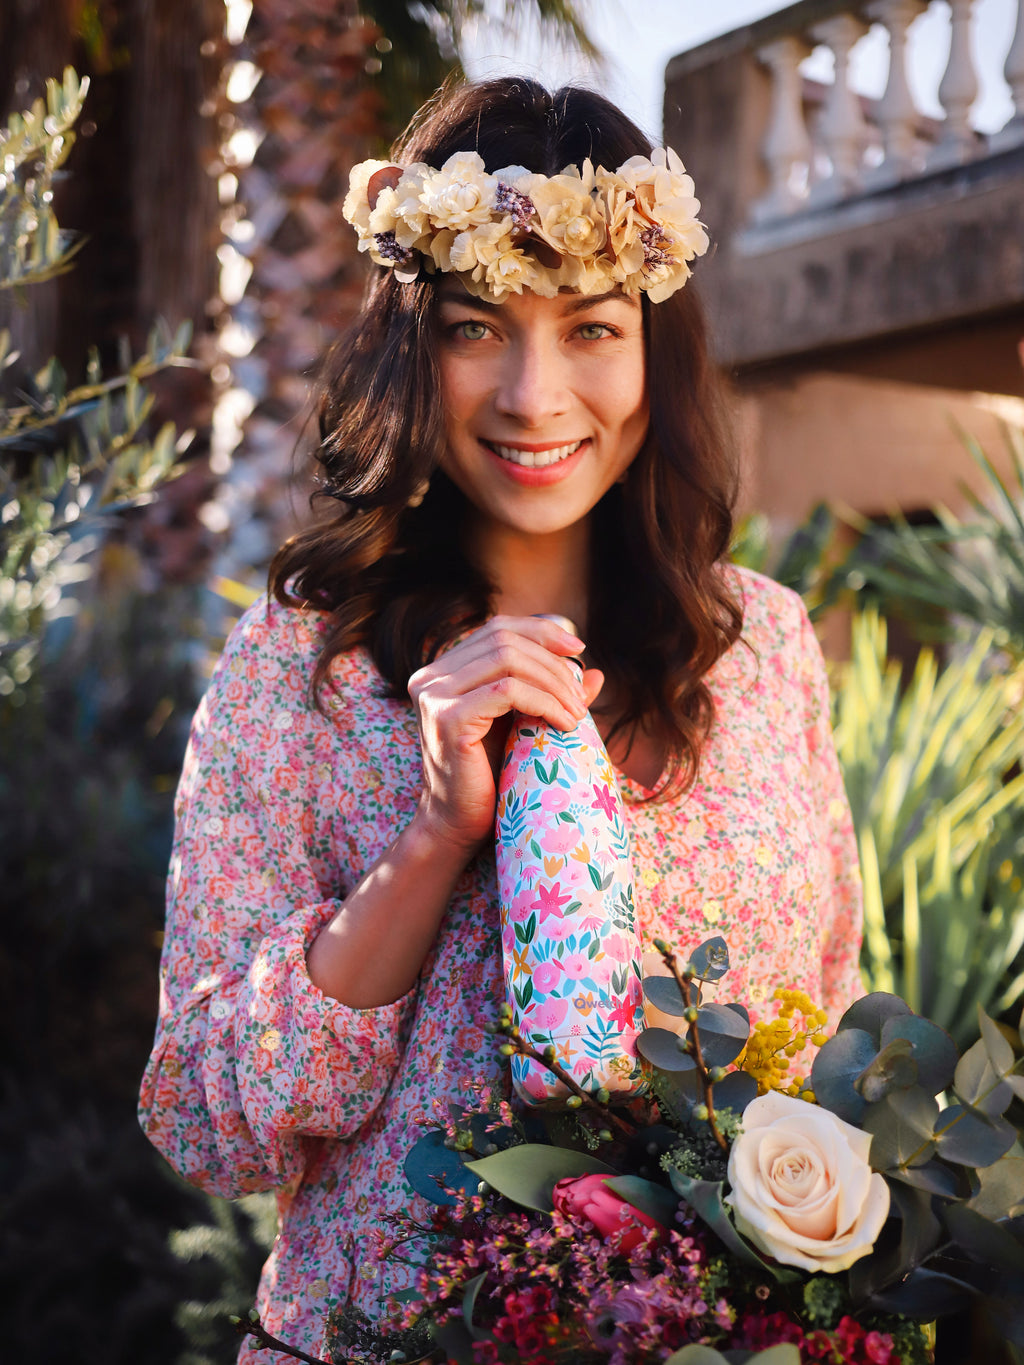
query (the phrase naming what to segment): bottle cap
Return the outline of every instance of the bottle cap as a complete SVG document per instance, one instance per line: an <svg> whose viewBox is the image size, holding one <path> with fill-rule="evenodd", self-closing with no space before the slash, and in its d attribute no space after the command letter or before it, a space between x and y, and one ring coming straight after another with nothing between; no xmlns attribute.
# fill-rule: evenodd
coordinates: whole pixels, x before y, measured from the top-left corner
<svg viewBox="0 0 1024 1365"><path fill-rule="evenodd" d="M547 619L557 624L568 633L578 637L578 632L574 623L569 617L555 613L537 613L536 616L540 619Z"/></svg>

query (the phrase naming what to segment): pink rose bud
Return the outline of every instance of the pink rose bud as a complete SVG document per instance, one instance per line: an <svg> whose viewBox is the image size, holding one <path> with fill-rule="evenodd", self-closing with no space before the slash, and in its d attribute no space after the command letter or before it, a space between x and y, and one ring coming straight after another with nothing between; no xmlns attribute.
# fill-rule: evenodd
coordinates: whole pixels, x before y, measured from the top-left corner
<svg viewBox="0 0 1024 1365"><path fill-rule="evenodd" d="M616 1238L617 1250L628 1253L644 1241L647 1230L665 1231L661 1225L613 1191L607 1184L608 1177L596 1173L574 1178L568 1177L556 1182L553 1193L554 1208L569 1218L584 1218L607 1240Z"/></svg>

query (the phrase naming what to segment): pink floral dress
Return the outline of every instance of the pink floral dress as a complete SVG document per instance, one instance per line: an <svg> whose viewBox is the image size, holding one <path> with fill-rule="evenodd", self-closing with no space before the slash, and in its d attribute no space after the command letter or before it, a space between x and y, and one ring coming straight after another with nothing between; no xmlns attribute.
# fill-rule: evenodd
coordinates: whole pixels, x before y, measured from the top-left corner
<svg viewBox="0 0 1024 1365"><path fill-rule="evenodd" d="M269 1331L316 1353L329 1307L352 1296L371 1316L400 1279L381 1277L367 1259L369 1233L386 1211L420 1206L403 1178L403 1159L435 1097L465 1095L469 1079L506 1082L507 1064L484 1029L504 997L494 855L484 852L466 868L416 986L395 1003L359 1011L324 997L306 975L305 951L348 893L411 818L420 792L421 767L416 724L409 703L384 698L380 676L361 649L336 660L328 717L310 705L309 685L323 630L322 617L260 601L238 623L197 714L179 793L157 1034L141 1097L141 1123L152 1141L186 1179L221 1196L276 1189L281 1229L263 1275L257 1304ZM786 983L839 1012L859 993L860 895L854 839L830 732L827 683L820 652L798 596L744 571L745 634L709 677L717 712L698 783L684 797L659 804L634 804L643 789L621 776L634 860L637 911L645 942L660 934L686 951L715 932L726 936L732 952L728 998L746 1001L754 1018L773 1012L772 990ZM379 952L388 952L389 924L382 915ZM244 1344L241 1360L262 1358Z"/></svg>

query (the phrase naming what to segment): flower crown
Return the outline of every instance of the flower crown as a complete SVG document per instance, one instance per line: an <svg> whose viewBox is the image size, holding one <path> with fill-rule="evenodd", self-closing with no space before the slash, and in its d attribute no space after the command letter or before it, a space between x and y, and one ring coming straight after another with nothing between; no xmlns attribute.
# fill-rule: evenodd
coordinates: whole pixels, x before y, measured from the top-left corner
<svg viewBox="0 0 1024 1365"><path fill-rule="evenodd" d="M354 167L342 212L359 235L359 248L405 283L416 279L422 264L429 272L458 273L471 293L498 301L525 288L549 298L565 287L583 294L603 293L616 286L629 295L643 290L653 302L663 301L684 285L691 273L689 262L706 251L708 242L692 180L673 150L658 148L649 157L633 156L612 173L588 160L550 178L513 165L489 174L477 152L457 152L438 170L418 162L403 168L385 161L367 160Z"/></svg>

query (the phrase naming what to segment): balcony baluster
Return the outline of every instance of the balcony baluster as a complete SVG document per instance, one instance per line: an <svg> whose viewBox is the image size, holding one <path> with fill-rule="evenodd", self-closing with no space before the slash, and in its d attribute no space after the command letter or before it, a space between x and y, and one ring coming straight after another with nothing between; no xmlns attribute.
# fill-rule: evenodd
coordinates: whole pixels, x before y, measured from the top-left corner
<svg viewBox="0 0 1024 1365"><path fill-rule="evenodd" d="M811 51L810 46L795 36L786 36L758 50L758 58L771 71L772 83L771 108L767 132L763 146L763 154L770 176L770 190L752 206L752 221L763 222L785 217L805 205L812 153L812 144L806 126L802 104L802 78L798 67Z"/></svg>
<svg viewBox="0 0 1024 1365"><path fill-rule="evenodd" d="M951 42L949 59L937 93L946 116L941 135L929 157L929 166L936 167L969 161L984 149L984 144L972 128L969 117L970 110L978 94L979 84L972 53L970 27L974 0L948 0L951 10Z"/></svg>
<svg viewBox="0 0 1024 1365"><path fill-rule="evenodd" d="M818 130L831 165L829 175L811 185L810 202L816 206L830 204L858 191L862 187L864 153L869 141L869 132L862 113L859 98L849 85L849 57L853 46L867 31L867 25L852 13L840 13L811 27L811 35L814 40L831 48L835 57L835 79L827 94Z"/></svg>
<svg viewBox="0 0 1024 1365"><path fill-rule="evenodd" d="M871 0L865 11L866 17L883 25L889 34L890 63L886 89L876 108L877 121L881 130L884 154L882 163L867 173L866 179L872 188L878 188L919 173L924 169L925 157L917 132L919 113L912 96L907 75L907 31L915 19L927 9L928 0Z"/></svg>
<svg viewBox="0 0 1024 1365"><path fill-rule="evenodd" d="M1004 76L1009 86L1015 112L1004 127L991 138L992 150L1001 150L1024 142L1024 0L1018 0L1018 11L1016 27L1004 68Z"/></svg>

